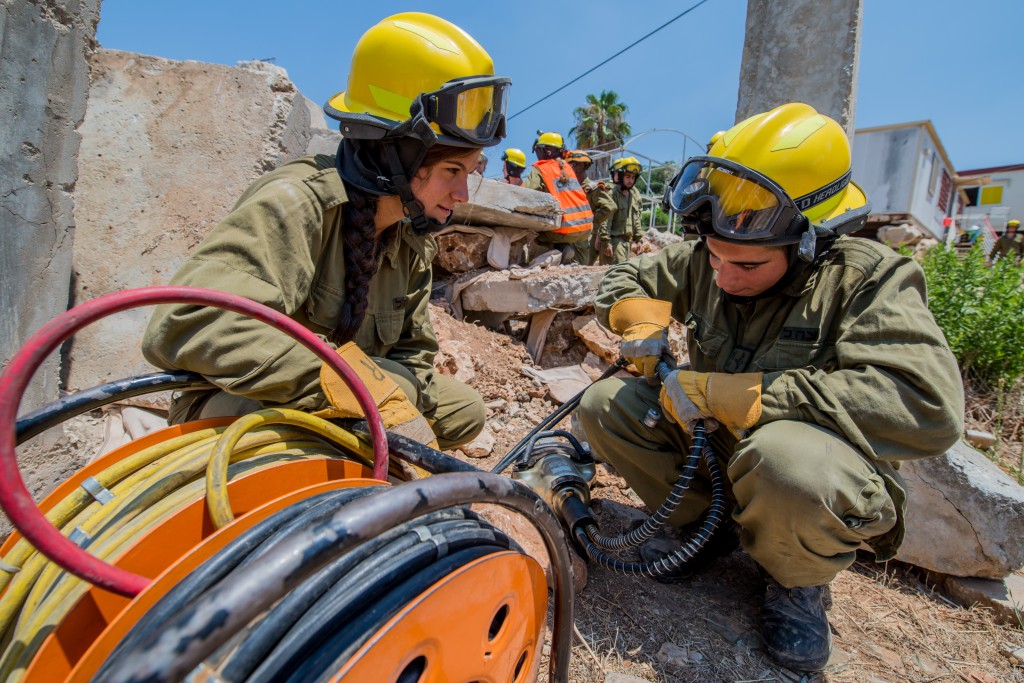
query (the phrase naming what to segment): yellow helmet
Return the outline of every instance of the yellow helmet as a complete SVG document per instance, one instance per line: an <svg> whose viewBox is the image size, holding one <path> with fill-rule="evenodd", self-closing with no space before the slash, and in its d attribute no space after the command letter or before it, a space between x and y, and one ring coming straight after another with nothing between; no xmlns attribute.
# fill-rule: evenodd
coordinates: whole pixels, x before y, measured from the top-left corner
<svg viewBox="0 0 1024 683"><path fill-rule="evenodd" d="M517 148L507 148L503 154L502 159L509 164L521 168L525 168L527 164L526 156L524 152Z"/></svg>
<svg viewBox="0 0 1024 683"><path fill-rule="evenodd" d="M865 206L867 201L863 191L851 181L851 148L845 131L836 121L819 113L811 106L801 103L789 103L741 121L723 134L708 151L708 156L724 159L758 172L778 185L796 204L798 209L813 223L821 223Z"/></svg>
<svg viewBox="0 0 1024 683"><path fill-rule="evenodd" d="M725 135L725 131L720 130L713 134L709 140L708 145L707 143L706 149L710 150L721 137Z"/></svg>
<svg viewBox="0 0 1024 683"><path fill-rule="evenodd" d="M631 156L617 159L611 164L611 172L621 172L639 174L642 170L642 165L635 157Z"/></svg>
<svg viewBox="0 0 1024 683"><path fill-rule="evenodd" d="M1020 226L1020 221L1016 219L1010 219L1007 223L1007 227L1012 227L1016 228Z"/></svg>
<svg viewBox="0 0 1024 683"><path fill-rule="evenodd" d="M558 150L563 149L564 145L562 136L556 132L542 132L538 130L537 132L538 136L535 141L533 147L534 152L538 146L545 146L554 148Z"/></svg>
<svg viewBox="0 0 1024 683"><path fill-rule="evenodd" d="M448 21L426 13L406 12L388 17L366 31L357 44L352 57L347 89L331 97L324 108L326 115L342 122L343 136L357 139L381 139L380 130L394 130L398 124L419 116L427 121L439 143L467 147L496 145L504 135L506 96L510 79L494 77L493 61L482 46L466 32ZM416 126L410 125L408 133L424 138L424 131L413 132Z"/></svg>

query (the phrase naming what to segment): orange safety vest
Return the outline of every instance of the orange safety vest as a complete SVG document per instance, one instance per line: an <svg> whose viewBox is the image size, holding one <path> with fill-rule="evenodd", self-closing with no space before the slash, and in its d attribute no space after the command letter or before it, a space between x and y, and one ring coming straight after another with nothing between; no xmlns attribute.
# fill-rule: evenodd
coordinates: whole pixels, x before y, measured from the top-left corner
<svg viewBox="0 0 1024 683"><path fill-rule="evenodd" d="M557 199L563 211L561 226L552 232L559 234L573 234L589 232L593 229L593 213L586 196L572 168L563 160L550 159L542 161L538 161L533 164L539 171L550 194Z"/></svg>

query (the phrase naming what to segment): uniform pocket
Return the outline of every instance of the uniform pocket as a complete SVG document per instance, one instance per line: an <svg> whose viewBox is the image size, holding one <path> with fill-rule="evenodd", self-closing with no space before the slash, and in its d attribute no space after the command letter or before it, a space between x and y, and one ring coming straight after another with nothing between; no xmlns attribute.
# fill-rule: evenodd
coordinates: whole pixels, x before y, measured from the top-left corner
<svg viewBox="0 0 1024 683"><path fill-rule="evenodd" d="M688 337L706 358L716 358L728 336L714 329L707 320L691 311L686 316L683 323L687 330Z"/></svg>
<svg viewBox="0 0 1024 683"><path fill-rule="evenodd" d="M405 316L404 311L375 311L374 314L377 334L380 342L389 347L395 345L399 340L404 322Z"/></svg>
<svg viewBox="0 0 1024 683"><path fill-rule="evenodd" d="M316 281L313 286L305 306L308 319L313 323L325 329L332 330L337 327L339 317L343 301L342 293L326 285L320 281Z"/></svg>

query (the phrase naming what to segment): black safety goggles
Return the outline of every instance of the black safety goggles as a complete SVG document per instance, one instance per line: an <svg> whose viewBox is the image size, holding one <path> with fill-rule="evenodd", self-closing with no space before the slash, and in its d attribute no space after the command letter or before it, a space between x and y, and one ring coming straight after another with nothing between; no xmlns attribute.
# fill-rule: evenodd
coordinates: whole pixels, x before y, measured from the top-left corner
<svg viewBox="0 0 1024 683"><path fill-rule="evenodd" d="M697 220L689 223L699 234L712 235L716 234L727 239L759 241L796 237L808 228L808 222L793 199L771 179L747 167L721 158L699 156L689 159L671 183L666 193L670 209L685 217L709 211L711 221Z"/></svg>
<svg viewBox="0 0 1024 683"><path fill-rule="evenodd" d="M434 92L421 94L417 99L424 117L430 122L437 125L442 133L476 145L487 146L494 144L505 135L507 96L511 81L508 77L476 76L446 82L443 87Z"/></svg>

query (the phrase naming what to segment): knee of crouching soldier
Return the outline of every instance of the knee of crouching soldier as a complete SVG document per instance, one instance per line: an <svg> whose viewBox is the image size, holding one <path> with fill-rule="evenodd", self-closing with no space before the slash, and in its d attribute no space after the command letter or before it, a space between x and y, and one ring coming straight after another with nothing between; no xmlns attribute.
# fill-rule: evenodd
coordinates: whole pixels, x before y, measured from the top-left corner
<svg viewBox="0 0 1024 683"><path fill-rule="evenodd" d="M821 454L817 453L815 447L808 444L815 442L799 438L797 433L806 425L784 421L778 421L759 427L748 437L740 442L729 463L728 476L735 490L757 489L777 491L793 502L803 499L816 506L821 496Z"/></svg>

